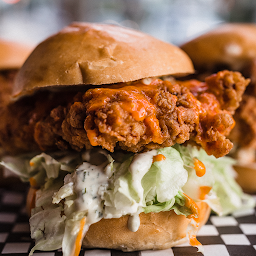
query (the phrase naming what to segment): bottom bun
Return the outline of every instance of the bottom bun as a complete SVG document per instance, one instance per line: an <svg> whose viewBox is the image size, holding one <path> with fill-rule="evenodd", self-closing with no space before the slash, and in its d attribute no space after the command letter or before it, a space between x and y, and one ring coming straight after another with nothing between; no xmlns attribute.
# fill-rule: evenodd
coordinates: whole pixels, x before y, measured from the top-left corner
<svg viewBox="0 0 256 256"><path fill-rule="evenodd" d="M97 248L116 249L124 251L132 251L154 249L152 250L166 249L182 243L187 242L186 231L191 219L186 218L184 215L177 215L173 210L169 211L156 213L140 213L140 224L139 229L135 232L130 231L128 228L128 222L129 216L127 215L120 218L102 219L98 222L91 225L83 240L82 246L85 248ZM199 228L207 222L210 214L210 207L204 202L197 203L199 212L199 217L197 220L199 224ZM27 210L29 215L35 204L35 194L38 189L30 188L27 197Z"/></svg>
<svg viewBox="0 0 256 256"><path fill-rule="evenodd" d="M236 180L237 182L242 188L245 192L250 193L255 193L256 191L256 166L254 165L237 165L233 166L237 174Z"/></svg>
<svg viewBox="0 0 256 256"><path fill-rule="evenodd" d="M186 233L187 227L190 221L191 220L182 215L177 215L172 209L172 211L156 213L140 213L140 226L137 232L130 231L127 225L129 216L124 216L120 218L107 219L103 219L95 224L91 225L83 240L83 247L88 248L101 248L116 249L124 251L132 251L154 249L152 250L166 249L182 243L187 242ZM209 217L210 213L210 207L204 202L198 203L200 213L199 224L200 227L205 224Z"/></svg>

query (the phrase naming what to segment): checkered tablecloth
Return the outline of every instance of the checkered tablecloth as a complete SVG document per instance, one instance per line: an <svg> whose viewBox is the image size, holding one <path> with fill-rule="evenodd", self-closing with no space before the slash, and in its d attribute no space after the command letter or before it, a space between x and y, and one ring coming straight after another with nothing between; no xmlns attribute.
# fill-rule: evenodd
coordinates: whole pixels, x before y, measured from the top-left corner
<svg viewBox="0 0 256 256"><path fill-rule="evenodd" d="M242 212L238 212L230 216L223 217L211 216L208 222L200 231L198 235L198 239L204 246L205 256L249 256L256 255L256 220L255 209ZM29 227L25 207L25 203L26 191L14 192L0 188L0 255L11 256L22 256L28 255L28 253L33 246L33 242L30 237ZM131 252L125 253L120 251L110 250L82 250L79 256L167 256L200 256L196 249L186 244L167 250L159 251L153 251ZM62 256L61 251L47 252L40 252L36 251L33 256Z"/></svg>

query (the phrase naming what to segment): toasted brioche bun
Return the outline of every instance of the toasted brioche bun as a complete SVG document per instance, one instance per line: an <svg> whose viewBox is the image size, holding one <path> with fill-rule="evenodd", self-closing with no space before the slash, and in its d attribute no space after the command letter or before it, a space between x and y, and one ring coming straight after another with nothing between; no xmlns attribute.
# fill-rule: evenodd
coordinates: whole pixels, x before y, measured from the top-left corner
<svg viewBox="0 0 256 256"><path fill-rule="evenodd" d="M239 70L242 65L246 62L251 59L256 57L256 24L246 24L233 23L222 25L182 45L181 48L188 54L192 61L196 69L210 69L217 64L224 64L228 66L232 70Z"/></svg>
<svg viewBox="0 0 256 256"><path fill-rule="evenodd" d="M153 213L140 213L140 226L137 232L133 232L129 230L127 224L129 216L124 216L118 219L103 219L97 223L91 225L83 240L83 247L88 248L102 248L117 249L125 251L130 251L154 249L154 250L165 249L169 248L187 241L186 232L188 225L191 220L182 215L177 215L173 210L165 212ZM208 220L210 213L210 208L206 203L202 202L198 204L200 213L199 226L203 226Z"/></svg>
<svg viewBox="0 0 256 256"><path fill-rule="evenodd" d="M191 220L182 215L177 215L173 210L169 211L156 213L140 213L140 226L137 232L133 232L128 229L128 222L129 216L123 216L120 218L102 219L98 222L91 225L84 238L82 244L84 248L101 248L116 249L126 251L131 251L153 249L157 250L160 249L166 249L182 243L187 242L186 232L188 225ZM210 214L210 207L204 202L197 203L199 210L199 220L198 218L199 228L207 222ZM27 197L27 210L29 214L34 205L36 188L30 188Z"/></svg>
<svg viewBox="0 0 256 256"><path fill-rule="evenodd" d="M39 88L62 86L83 85L99 85L133 81L149 77L168 75L183 75L194 72L193 66L191 61L185 53L177 47L154 38L146 34L133 30L113 25L86 23L73 23L55 35L47 39L36 47L21 69L17 77L14 90L14 96L24 95Z"/></svg>
<svg viewBox="0 0 256 256"><path fill-rule="evenodd" d="M30 45L24 44L17 42L0 39L0 70L17 69L19 69L23 64L31 52L32 50L32 46Z"/></svg>

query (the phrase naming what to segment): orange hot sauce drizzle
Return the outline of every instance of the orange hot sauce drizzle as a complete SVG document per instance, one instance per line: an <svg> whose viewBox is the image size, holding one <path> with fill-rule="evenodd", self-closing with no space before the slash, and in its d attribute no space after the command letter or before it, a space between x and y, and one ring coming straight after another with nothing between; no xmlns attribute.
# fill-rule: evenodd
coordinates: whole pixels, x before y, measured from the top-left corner
<svg viewBox="0 0 256 256"><path fill-rule="evenodd" d="M207 194L209 193L212 188L213 187L207 186L201 186L199 189L199 198L200 200L204 200L205 199Z"/></svg>
<svg viewBox="0 0 256 256"><path fill-rule="evenodd" d="M194 168L196 172L196 174L198 177L202 177L206 172L206 170L205 166L201 161L196 158L194 158Z"/></svg>
<svg viewBox="0 0 256 256"><path fill-rule="evenodd" d="M86 217L85 217L81 219L80 224L80 229L77 236L75 243L75 245L74 252L72 256L78 256L80 252L82 244L83 234L84 224L85 226L86 221Z"/></svg>
<svg viewBox="0 0 256 256"><path fill-rule="evenodd" d="M97 134L95 129L93 130L87 130L87 136L89 140L91 145L94 146L98 146L97 139Z"/></svg>
<svg viewBox="0 0 256 256"><path fill-rule="evenodd" d="M190 235L189 238L189 242L191 246L196 247L202 246L202 244L197 240L196 235Z"/></svg>
<svg viewBox="0 0 256 256"><path fill-rule="evenodd" d="M163 137L161 133L161 129L159 125L159 121L156 117L155 115L152 115L144 119L146 125L148 126L153 134L152 142L153 140L153 142L161 144L163 141Z"/></svg>
<svg viewBox="0 0 256 256"><path fill-rule="evenodd" d="M157 161L162 161L166 159L166 158L163 154L160 154L153 156L153 163Z"/></svg>
<svg viewBox="0 0 256 256"><path fill-rule="evenodd" d="M113 101L116 94L120 93L118 101L121 108L130 114L136 121L140 122L144 122L148 129L152 134L152 140L153 142L161 144L164 139L162 135L160 126L158 120L156 116L156 109L153 103L152 104L143 91L157 91L158 84L151 84L146 86L143 84L139 83L134 86L133 85L123 86L118 86L118 85L114 88L97 88L90 91L91 95L93 96L88 105L87 112L91 112L105 106L109 102ZM99 145L97 139L97 134L96 130L90 130L86 130L88 138L92 146L96 146Z"/></svg>
<svg viewBox="0 0 256 256"><path fill-rule="evenodd" d="M145 123L147 127L152 133L153 139L152 137L153 142L158 143L162 143L163 137L162 139L161 129L159 125L159 122L156 116L156 109L155 107L150 101L143 93L143 88L145 91L145 86L143 85L138 84L135 86L126 86L122 88L120 88L126 90L127 94L128 94L125 100L120 103L122 104L120 104L125 111L129 112L136 121ZM151 85L151 90L155 90L154 85ZM149 84L148 87L150 86Z"/></svg>
<svg viewBox="0 0 256 256"><path fill-rule="evenodd" d="M184 193L182 194L184 195L186 199L185 204L186 207L192 210L192 214L187 217L188 218L192 218L194 219L195 218L196 220L199 214L199 208L193 199L192 199Z"/></svg>
<svg viewBox="0 0 256 256"><path fill-rule="evenodd" d="M187 87L192 93L194 96L198 96L198 94L203 92L207 91L208 87L208 85L204 82L199 81L195 79L190 79L192 80L180 81L176 81L181 85Z"/></svg>
<svg viewBox="0 0 256 256"><path fill-rule="evenodd" d="M187 234L189 241L190 245L198 248L200 252L200 247L201 249L202 245L197 239L196 236L199 225L201 219L200 212L198 205L196 204L194 200L193 200L185 194L183 193L186 199L185 205L192 210L192 214L187 217L192 219L190 223L190 225L193 227L188 230Z"/></svg>
<svg viewBox="0 0 256 256"><path fill-rule="evenodd" d="M32 177L29 179L30 185L33 189L34 188L38 187L36 180Z"/></svg>
<svg viewBox="0 0 256 256"><path fill-rule="evenodd" d="M30 188L29 193L28 191L27 199L26 208L29 215L31 214L31 210L35 208L36 194L36 193L38 189L34 188Z"/></svg>

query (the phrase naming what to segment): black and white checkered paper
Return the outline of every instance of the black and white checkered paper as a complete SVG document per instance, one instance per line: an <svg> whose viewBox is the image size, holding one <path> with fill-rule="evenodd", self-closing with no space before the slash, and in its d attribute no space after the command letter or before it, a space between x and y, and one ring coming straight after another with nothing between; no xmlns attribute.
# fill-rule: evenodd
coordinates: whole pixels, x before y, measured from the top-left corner
<svg viewBox="0 0 256 256"><path fill-rule="evenodd" d="M256 255L256 221L255 208L241 212L237 212L231 216L220 217L212 215L205 226L201 229L198 235L198 239L204 246L205 256L249 256ZM27 255L34 244L30 237L28 218L26 214L25 205L26 192L13 192L4 189L0 189L0 255L9 256L23 256ZM82 256L164 256L199 256L203 254L197 253L197 249L192 247L188 244L184 244L167 250L157 251L124 252L113 250L82 250L79 255ZM61 256L62 252L61 250L52 252L42 252L36 251L33 256Z"/></svg>

